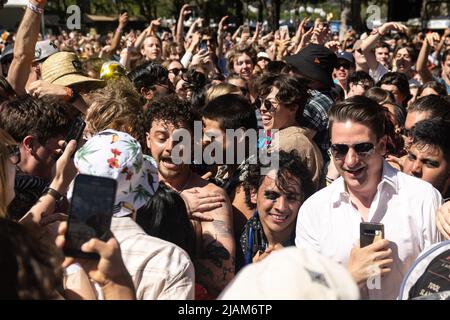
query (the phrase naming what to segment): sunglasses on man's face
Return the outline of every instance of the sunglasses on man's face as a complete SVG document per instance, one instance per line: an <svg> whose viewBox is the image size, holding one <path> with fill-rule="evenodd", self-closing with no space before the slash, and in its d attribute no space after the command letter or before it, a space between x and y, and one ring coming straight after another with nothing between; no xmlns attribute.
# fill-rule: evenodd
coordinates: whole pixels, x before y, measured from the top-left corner
<svg viewBox="0 0 450 320"><path fill-rule="evenodd" d="M175 68L168 70L169 73L173 73L176 76L181 73L186 73L187 71L187 69L183 68Z"/></svg>
<svg viewBox="0 0 450 320"><path fill-rule="evenodd" d="M254 103L255 108L259 110L261 110L261 109L264 104L264 108L270 113L271 112L275 112L277 109L270 100L265 99L263 101L258 98L257 98Z"/></svg>
<svg viewBox="0 0 450 320"><path fill-rule="evenodd" d="M336 65L336 69L340 69L342 67L345 69L349 70L351 67L352 66L351 63L347 62L338 62L337 67Z"/></svg>
<svg viewBox="0 0 450 320"><path fill-rule="evenodd" d="M330 155L332 155L336 160L340 160L345 158L350 148L353 148L356 153L357 153L358 157L363 158L368 156L372 154L374 150L374 144L370 143L360 143L358 144L353 145L341 144L332 144L329 150Z"/></svg>

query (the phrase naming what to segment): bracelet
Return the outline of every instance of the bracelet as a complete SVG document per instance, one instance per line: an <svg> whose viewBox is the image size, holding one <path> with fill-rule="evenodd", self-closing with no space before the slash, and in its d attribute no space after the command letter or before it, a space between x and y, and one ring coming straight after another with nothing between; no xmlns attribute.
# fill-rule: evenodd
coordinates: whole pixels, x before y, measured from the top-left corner
<svg viewBox="0 0 450 320"><path fill-rule="evenodd" d="M37 14L42 14L44 13L44 9L38 6L37 6L30 2L28 2L27 7L32 11Z"/></svg>
<svg viewBox="0 0 450 320"><path fill-rule="evenodd" d="M46 187L42 195L47 195L47 194L54 198L56 202L56 205L59 206L59 205L65 198L66 197L54 189L49 187Z"/></svg>

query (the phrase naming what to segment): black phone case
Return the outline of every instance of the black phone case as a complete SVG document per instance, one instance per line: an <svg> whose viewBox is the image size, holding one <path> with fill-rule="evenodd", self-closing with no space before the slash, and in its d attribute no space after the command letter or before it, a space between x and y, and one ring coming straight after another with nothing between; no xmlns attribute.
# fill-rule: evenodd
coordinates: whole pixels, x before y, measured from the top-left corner
<svg viewBox="0 0 450 320"><path fill-rule="evenodd" d="M117 187L117 182L113 179L102 177L79 174L75 180L73 199L76 195L77 190L84 185L89 184L92 186L101 185L109 185L111 188L111 195L114 194L112 201L109 205L110 211L105 213L108 219L107 223L108 231L110 228L113 212L114 201ZM72 201L71 203L69 211L68 227L65 235L66 239L66 243L63 249L65 255L77 258L90 259L98 260L101 257L96 253L87 253L82 251L78 248L70 247L68 245L69 233L75 232L75 236L72 237L73 241L79 242L76 236L77 230L73 228L72 222L76 221L77 218L71 216L74 214L73 210ZM100 194L91 194L90 196L94 197L98 201L105 201ZM104 234L106 236L99 240L106 241L111 237L112 233L109 231ZM82 242L86 242L90 239L85 238ZM81 243L79 243L79 244L81 248Z"/></svg>
<svg viewBox="0 0 450 320"><path fill-rule="evenodd" d="M65 140L66 144L72 140L76 140L78 143L84 131L86 125L85 121L81 118L77 117L72 124L66 137Z"/></svg>
<svg viewBox="0 0 450 320"><path fill-rule="evenodd" d="M360 223L360 247L362 248L369 245L373 243L376 236L380 236L379 235L381 231L381 237L383 240L384 236L384 225L380 223L367 223L364 222Z"/></svg>

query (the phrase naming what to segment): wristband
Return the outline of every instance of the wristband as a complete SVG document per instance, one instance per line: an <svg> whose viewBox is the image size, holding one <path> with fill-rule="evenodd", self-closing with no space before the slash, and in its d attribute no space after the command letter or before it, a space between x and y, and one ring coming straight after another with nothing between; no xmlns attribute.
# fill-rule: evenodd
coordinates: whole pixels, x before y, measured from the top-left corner
<svg viewBox="0 0 450 320"><path fill-rule="evenodd" d="M53 188L47 187L46 189L45 187L43 194L41 195L47 195L47 194L54 198L56 202L56 206L60 206L59 205L65 198L65 196L61 194Z"/></svg>
<svg viewBox="0 0 450 320"><path fill-rule="evenodd" d="M44 9L38 6L37 6L30 2L28 2L27 7L32 11L37 14L42 14L44 13Z"/></svg>

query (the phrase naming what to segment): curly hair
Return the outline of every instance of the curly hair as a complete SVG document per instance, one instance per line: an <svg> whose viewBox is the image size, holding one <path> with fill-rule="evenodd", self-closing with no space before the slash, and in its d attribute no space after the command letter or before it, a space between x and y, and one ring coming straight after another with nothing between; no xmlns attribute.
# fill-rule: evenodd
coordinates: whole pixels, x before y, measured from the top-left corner
<svg viewBox="0 0 450 320"><path fill-rule="evenodd" d="M279 159L276 175L276 186L284 193L295 192L291 187L293 182L297 182L299 184L301 195L301 201L302 203L312 195L316 190L312 181L311 176L308 170L301 160L296 150L293 150L289 152L281 151L273 153L269 155L270 159ZM255 209L256 205L251 202L251 194L256 192L265 178L265 175L262 175L263 169L269 169L272 163L264 164L258 159L257 164L250 164L248 170L248 175L243 184L245 195L245 199L247 206L251 209Z"/></svg>
<svg viewBox="0 0 450 320"><path fill-rule="evenodd" d="M7 131L15 141L21 143L26 136L30 135L34 137L43 145L47 143L48 139L62 135L65 136L69 130L72 119L68 111L74 108L72 106L62 103L58 100L46 97L36 99L27 94L14 100L3 102L0 108L0 127Z"/></svg>
<svg viewBox="0 0 450 320"><path fill-rule="evenodd" d="M259 78L255 86L261 97L266 97L274 87L280 89L275 98L287 108L291 110L298 106L296 117L297 123L302 119L305 106L308 102L310 95L308 91L308 82L300 77L294 75L290 75L282 73L278 74L270 73L266 73Z"/></svg>
<svg viewBox="0 0 450 320"><path fill-rule="evenodd" d="M150 131L153 121L158 121L162 120L177 126L181 124L186 124L188 129L192 131L194 130L194 122L196 119L192 110L191 104L187 101L184 101L178 98L177 94L170 94L172 95L165 96L160 99L151 102L149 107L145 115L145 131L148 132Z"/></svg>
<svg viewBox="0 0 450 320"><path fill-rule="evenodd" d="M107 86L94 92L90 95L90 99L94 102L88 110L86 116L87 130L94 134L107 129L112 129L128 133L140 142L144 153L146 153L145 132L145 120L143 108L144 102L141 96L127 79L122 78L113 81L109 81Z"/></svg>
<svg viewBox="0 0 450 320"><path fill-rule="evenodd" d="M54 244L47 240L42 239L38 239L35 235L40 233L30 226L26 227L24 225L5 219L0 219L0 270L3 270L0 274L0 299L30 300L51 299L55 298L56 289L61 288L63 276L61 265L63 258L61 254Z"/></svg>

